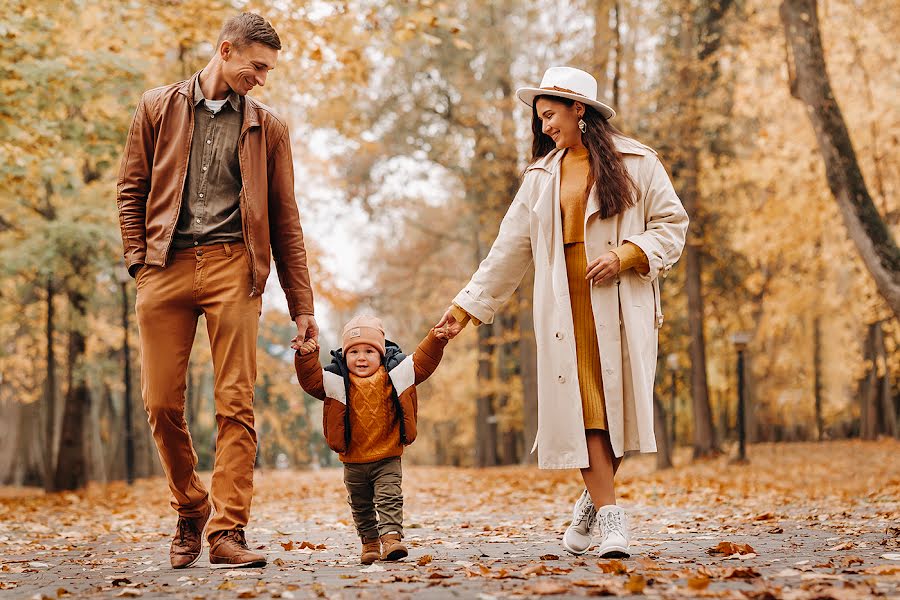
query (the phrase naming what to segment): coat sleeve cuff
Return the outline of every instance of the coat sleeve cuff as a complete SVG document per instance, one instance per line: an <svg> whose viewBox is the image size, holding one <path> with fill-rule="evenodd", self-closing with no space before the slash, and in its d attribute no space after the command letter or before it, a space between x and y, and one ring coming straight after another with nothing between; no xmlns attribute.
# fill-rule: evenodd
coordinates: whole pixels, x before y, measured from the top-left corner
<svg viewBox="0 0 900 600"><path fill-rule="evenodd" d="M649 262L646 255L641 248L632 242L627 241L620 246L611 251L617 255L620 261L620 271L624 271L634 268L638 273L647 274L649 271Z"/></svg>

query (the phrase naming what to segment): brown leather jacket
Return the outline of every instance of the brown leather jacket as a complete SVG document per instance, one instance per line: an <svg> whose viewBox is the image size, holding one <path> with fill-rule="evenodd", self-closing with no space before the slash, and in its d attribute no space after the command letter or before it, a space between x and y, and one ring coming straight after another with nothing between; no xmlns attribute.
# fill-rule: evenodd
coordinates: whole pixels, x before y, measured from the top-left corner
<svg viewBox="0 0 900 600"><path fill-rule="evenodd" d="M140 264L165 267L181 206L193 131L193 91L198 72L188 80L147 91L141 96L130 128L118 178L117 203L126 265L133 276ZM293 163L287 126L270 108L245 95L243 122L239 142L239 157L243 188L240 198L243 235L250 256L252 280L252 296L262 294L270 269L270 246L280 282L285 294L291 317L315 314L302 231L294 195Z"/></svg>

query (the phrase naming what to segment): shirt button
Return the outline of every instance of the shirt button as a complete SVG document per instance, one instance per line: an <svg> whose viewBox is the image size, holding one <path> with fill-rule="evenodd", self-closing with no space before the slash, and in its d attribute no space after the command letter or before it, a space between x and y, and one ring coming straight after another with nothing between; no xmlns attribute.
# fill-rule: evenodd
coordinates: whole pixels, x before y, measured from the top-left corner
<svg viewBox="0 0 900 600"><path fill-rule="evenodd" d="M564 376L560 375L558 378L558 382L562 384L565 383L566 379Z"/></svg>
<svg viewBox="0 0 900 600"><path fill-rule="evenodd" d="M203 251L198 249L197 254L198 257L203 255Z"/></svg>
<svg viewBox="0 0 900 600"><path fill-rule="evenodd" d="M557 338L555 339L561 340L564 338L564 334L561 332L556 332L555 337Z"/></svg>
<svg viewBox="0 0 900 600"><path fill-rule="evenodd" d="M208 167L207 166L203 166L202 169L204 172L208 170Z"/></svg>
<svg viewBox="0 0 900 600"><path fill-rule="evenodd" d="M200 218L196 218L196 221L198 224L201 223L201 219Z"/></svg>
<svg viewBox="0 0 900 600"><path fill-rule="evenodd" d="M211 140L208 139L206 142L207 144L211 144Z"/></svg>
<svg viewBox="0 0 900 600"><path fill-rule="evenodd" d="M194 245L197 246L198 244L198 242L196 241L194 241Z"/></svg>
<svg viewBox="0 0 900 600"><path fill-rule="evenodd" d="M202 194L201 192L199 195L200 198L203 198L204 196L203 192Z"/></svg>

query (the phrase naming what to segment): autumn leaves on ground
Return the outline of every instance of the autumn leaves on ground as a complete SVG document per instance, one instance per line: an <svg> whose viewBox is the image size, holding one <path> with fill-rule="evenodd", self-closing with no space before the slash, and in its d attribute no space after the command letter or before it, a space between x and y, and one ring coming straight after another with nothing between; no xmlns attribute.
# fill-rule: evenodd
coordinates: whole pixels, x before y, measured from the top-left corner
<svg viewBox="0 0 900 600"><path fill-rule="evenodd" d="M900 443L888 440L877 442L845 442L751 446L749 465L734 465L724 458L694 464L683 458L675 469L655 472L652 457L627 458L620 472L619 501L630 511L634 537L632 558L620 561L599 559L594 553L572 558L558 543L580 489L577 473L518 467L487 470L411 467L404 470L406 534L412 552L406 562L359 565L358 550L339 470L258 472L252 521L248 533L252 546L264 547L270 562L266 569L212 570L204 557L195 568L176 572L169 568L167 551L174 520L163 479L141 480L130 489L123 484L93 485L83 492L48 495L8 489L0 502L0 594L4 597L93 597L270 598L411 596L480 598L593 595L682 597L835 599L897 596L900 591Z"/></svg>

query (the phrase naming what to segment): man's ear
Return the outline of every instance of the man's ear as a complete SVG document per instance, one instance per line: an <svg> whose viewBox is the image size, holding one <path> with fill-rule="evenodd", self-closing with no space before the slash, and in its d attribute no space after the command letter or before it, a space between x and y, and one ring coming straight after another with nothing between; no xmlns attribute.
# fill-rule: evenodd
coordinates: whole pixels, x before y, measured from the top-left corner
<svg viewBox="0 0 900 600"><path fill-rule="evenodd" d="M219 54L221 59L227 61L230 57L233 52L234 48L232 43L228 40L224 40L221 44L219 48Z"/></svg>

